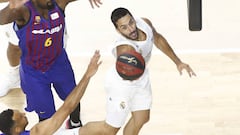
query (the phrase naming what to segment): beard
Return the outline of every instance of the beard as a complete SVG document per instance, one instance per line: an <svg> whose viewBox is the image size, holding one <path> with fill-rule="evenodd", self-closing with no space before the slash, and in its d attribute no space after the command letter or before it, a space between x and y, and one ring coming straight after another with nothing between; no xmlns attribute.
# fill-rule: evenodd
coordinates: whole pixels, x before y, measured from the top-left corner
<svg viewBox="0 0 240 135"><path fill-rule="evenodd" d="M47 3L47 9L48 9L50 10L54 8L54 5L52 1L48 2Z"/></svg>
<svg viewBox="0 0 240 135"><path fill-rule="evenodd" d="M138 38L138 34L136 29L135 31L131 32L128 37L132 39L132 40L136 40Z"/></svg>

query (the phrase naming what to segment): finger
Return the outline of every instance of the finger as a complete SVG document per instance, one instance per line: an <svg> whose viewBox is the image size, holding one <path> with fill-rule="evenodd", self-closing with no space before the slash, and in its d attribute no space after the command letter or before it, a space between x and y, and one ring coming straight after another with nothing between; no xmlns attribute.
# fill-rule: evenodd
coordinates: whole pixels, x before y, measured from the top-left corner
<svg viewBox="0 0 240 135"><path fill-rule="evenodd" d="M101 65L102 61L99 61L100 57L101 57L100 52L101 51L97 50L95 52L96 61L99 62L97 64L98 66Z"/></svg>
<svg viewBox="0 0 240 135"><path fill-rule="evenodd" d="M195 72L192 71L192 76L197 76L195 73Z"/></svg>
<svg viewBox="0 0 240 135"><path fill-rule="evenodd" d="M182 69L179 69L179 74L182 75Z"/></svg>
<svg viewBox="0 0 240 135"><path fill-rule="evenodd" d="M191 76L192 78L192 76L191 72L188 72L190 78Z"/></svg>
<svg viewBox="0 0 240 135"><path fill-rule="evenodd" d="M92 1L93 0L89 0L91 7L94 8Z"/></svg>
<svg viewBox="0 0 240 135"><path fill-rule="evenodd" d="M94 2L95 6L99 7L98 3L95 1Z"/></svg>
<svg viewBox="0 0 240 135"><path fill-rule="evenodd" d="M195 72L192 70L190 66L188 66L190 74L192 75L190 76L196 76Z"/></svg>
<svg viewBox="0 0 240 135"><path fill-rule="evenodd" d="M95 0L94 2L95 6L100 7L100 5L103 3L99 0Z"/></svg>
<svg viewBox="0 0 240 135"><path fill-rule="evenodd" d="M101 0L98 0L98 2L101 6L102 4Z"/></svg>

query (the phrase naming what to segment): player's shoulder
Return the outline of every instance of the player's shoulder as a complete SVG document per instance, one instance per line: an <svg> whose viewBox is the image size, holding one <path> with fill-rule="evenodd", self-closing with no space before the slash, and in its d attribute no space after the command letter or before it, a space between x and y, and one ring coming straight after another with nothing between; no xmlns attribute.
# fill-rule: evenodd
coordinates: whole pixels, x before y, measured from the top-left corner
<svg viewBox="0 0 240 135"><path fill-rule="evenodd" d="M141 17L142 20L148 24L151 25L151 23L150 19L149 19L145 17Z"/></svg>

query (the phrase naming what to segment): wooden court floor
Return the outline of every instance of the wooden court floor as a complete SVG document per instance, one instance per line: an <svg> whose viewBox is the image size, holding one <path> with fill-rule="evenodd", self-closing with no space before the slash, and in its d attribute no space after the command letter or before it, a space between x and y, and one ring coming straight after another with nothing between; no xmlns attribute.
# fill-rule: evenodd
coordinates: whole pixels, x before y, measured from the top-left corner
<svg viewBox="0 0 240 135"><path fill-rule="evenodd" d="M174 64L165 56L160 54L153 56L149 64L153 93L153 103L150 120L143 128L140 135L240 135L240 53L202 53L200 54L180 54L178 55L182 60L190 65L196 73L197 77L189 78L185 71L181 77L179 74ZM103 63L99 70L90 83L88 88L84 96L81 101L82 105L82 112L81 116L84 123L95 120L103 120L105 116L105 93L103 87L104 75L107 69L113 62L112 56L102 56ZM0 108L2 110L8 107L23 110L25 103L25 98L20 89L13 89L7 96L0 98ZM86 67L90 57L70 57L76 76L76 80L80 79ZM36 123L36 115L33 113L27 113L30 123L29 128ZM5 72L8 66L1 65L0 72L1 74ZM57 107L63 103L55 95L56 105ZM121 130L118 134L119 135L123 134Z"/></svg>

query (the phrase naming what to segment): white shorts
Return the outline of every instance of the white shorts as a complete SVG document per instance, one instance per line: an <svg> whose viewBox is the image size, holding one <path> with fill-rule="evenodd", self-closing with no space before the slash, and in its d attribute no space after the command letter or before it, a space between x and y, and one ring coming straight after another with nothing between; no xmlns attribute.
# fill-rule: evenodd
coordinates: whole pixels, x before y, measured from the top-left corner
<svg viewBox="0 0 240 135"><path fill-rule="evenodd" d="M151 108L152 102L152 93L148 69L145 69L144 73L138 80L132 81L123 80L118 74L114 67L112 68L111 68L106 77L105 85L105 89L107 94L107 111L106 122L110 125L114 127L119 128L124 125L129 113L135 111L144 110L148 110Z"/></svg>
<svg viewBox="0 0 240 135"><path fill-rule="evenodd" d="M60 129L53 134L54 135L79 135L79 128L69 129L60 128Z"/></svg>
<svg viewBox="0 0 240 135"><path fill-rule="evenodd" d="M10 24L6 24L5 30L7 38L8 38L8 41L14 45L18 46L18 44L19 40L13 28L13 23L8 23Z"/></svg>

